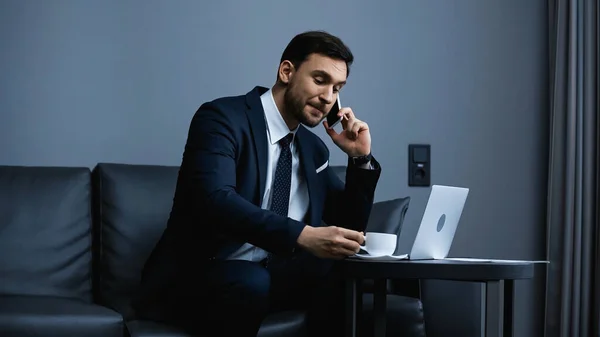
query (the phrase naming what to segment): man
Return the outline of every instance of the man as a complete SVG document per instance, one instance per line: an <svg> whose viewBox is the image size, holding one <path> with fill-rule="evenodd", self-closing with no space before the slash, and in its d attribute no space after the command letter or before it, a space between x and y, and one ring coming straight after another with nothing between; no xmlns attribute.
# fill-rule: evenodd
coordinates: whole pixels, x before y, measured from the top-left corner
<svg viewBox="0 0 600 337"><path fill-rule="evenodd" d="M336 145L349 156L346 183L342 183L328 166L329 151L320 138L305 128L319 125L335 103L339 92L346 82L353 55L340 39L325 32L316 31L299 34L290 41L282 56L274 86L270 89L257 87L243 96L221 98L201 105L192 120L178 178L172 211L167 228L144 267L141 290L133 304L140 317L162 320L193 332L198 331L214 336L255 336L263 319L269 312L295 308L307 309L310 336L335 336L343 331L343 299L340 295L339 280L332 271L333 261L355 254L359 251L381 169L378 162L371 156L371 140L368 125L357 118L350 108L341 108L343 130L339 133L323 122L326 131Z"/></svg>

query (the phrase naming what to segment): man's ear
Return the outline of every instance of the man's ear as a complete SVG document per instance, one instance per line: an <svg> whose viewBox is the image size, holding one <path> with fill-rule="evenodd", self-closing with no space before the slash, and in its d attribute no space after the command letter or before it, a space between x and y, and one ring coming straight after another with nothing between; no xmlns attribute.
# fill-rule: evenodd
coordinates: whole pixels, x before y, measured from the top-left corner
<svg viewBox="0 0 600 337"><path fill-rule="evenodd" d="M278 74L279 79L282 83L287 84L288 84L292 77L295 70L294 66L290 61L286 60L285 60L283 61L282 61L279 67Z"/></svg>

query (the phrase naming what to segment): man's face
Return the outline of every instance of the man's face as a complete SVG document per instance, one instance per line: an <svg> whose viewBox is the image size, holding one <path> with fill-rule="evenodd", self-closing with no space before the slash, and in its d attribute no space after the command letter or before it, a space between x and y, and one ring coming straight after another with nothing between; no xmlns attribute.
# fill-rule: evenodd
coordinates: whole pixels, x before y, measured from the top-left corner
<svg viewBox="0 0 600 337"><path fill-rule="evenodd" d="M335 102L339 91L346 82L347 74L347 68L346 63L342 60L337 60L318 54L311 54L303 64L292 73L284 97L285 109L289 116L293 117L299 122L309 127L315 127L325 118Z"/></svg>

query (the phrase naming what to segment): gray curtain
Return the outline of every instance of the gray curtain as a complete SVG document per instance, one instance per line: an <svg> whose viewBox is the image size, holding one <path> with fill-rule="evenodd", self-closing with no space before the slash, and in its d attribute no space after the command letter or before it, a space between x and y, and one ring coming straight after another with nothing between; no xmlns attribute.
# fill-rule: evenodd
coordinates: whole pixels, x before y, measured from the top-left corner
<svg viewBox="0 0 600 337"><path fill-rule="evenodd" d="M549 0L550 110L551 116L547 224L547 252L550 263L547 270L546 287L545 336L575 337L600 336L600 233L598 208L599 198L599 167L598 68L598 43L599 35L598 16L598 0Z"/></svg>

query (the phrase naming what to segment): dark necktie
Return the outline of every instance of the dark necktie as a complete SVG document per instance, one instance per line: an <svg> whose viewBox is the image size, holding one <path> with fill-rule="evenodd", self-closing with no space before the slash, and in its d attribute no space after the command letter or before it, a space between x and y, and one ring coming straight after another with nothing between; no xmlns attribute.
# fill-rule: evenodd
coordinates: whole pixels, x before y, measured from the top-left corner
<svg viewBox="0 0 600 337"><path fill-rule="evenodd" d="M293 134L291 133L279 141L279 144L281 148L281 152L277 164L274 179L271 205L270 210L282 216L288 217L288 208L290 195L291 181L292 157L290 148L290 144L293 138Z"/></svg>
<svg viewBox="0 0 600 337"><path fill-rule="evenodd" d="M290 133L278 142L281 148L280 155L277 164L273 184L273 189L270 210L279 215L287 217L288 213L289 200L290 196L291 182L292 156L290 148L290 144L293 138L293 134ZM269 252L266 258L263 262L265 267L269 267L275 260Z"/></svg>

